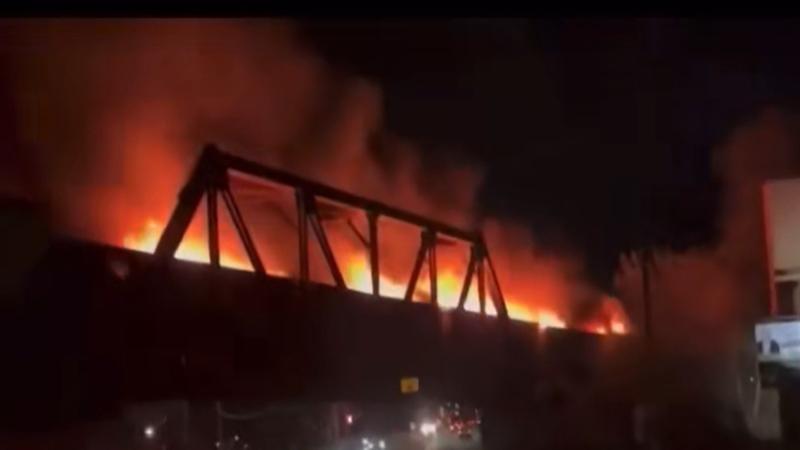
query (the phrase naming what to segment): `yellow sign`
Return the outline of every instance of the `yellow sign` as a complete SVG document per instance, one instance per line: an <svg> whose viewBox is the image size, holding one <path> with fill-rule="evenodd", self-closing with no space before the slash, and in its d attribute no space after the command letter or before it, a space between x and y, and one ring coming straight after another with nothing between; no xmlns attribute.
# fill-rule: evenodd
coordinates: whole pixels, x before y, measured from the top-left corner
<svg viewBox="0 0 800 450"><path fill-rule="evenodd" d="M415 377L404 377L406 378L401 378L400 383L400 387L401 393L406 394L414 393L419 391L419 379Z"/></svg>

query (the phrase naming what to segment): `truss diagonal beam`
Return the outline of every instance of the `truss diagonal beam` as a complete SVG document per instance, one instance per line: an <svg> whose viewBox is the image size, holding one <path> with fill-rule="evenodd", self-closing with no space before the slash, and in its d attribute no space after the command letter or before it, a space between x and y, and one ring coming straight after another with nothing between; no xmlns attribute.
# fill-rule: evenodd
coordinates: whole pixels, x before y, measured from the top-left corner
<svg viewBox="0 0 800 450"><path fill-rule="evenodd" d="M242 242L251 264L256 273L265 274L265 270L243 217L233 196L229 189L225 188L221 193Z"/></svg>
<svg viewBox="0 0 800 450"><path fill-rule="evenodd" d="M313 198L306 198L307 221L311 223L312 229L316 236L317 240L335 283L338 287L343 288L347 287L329 242L317 210L316 203Z"/></svg>

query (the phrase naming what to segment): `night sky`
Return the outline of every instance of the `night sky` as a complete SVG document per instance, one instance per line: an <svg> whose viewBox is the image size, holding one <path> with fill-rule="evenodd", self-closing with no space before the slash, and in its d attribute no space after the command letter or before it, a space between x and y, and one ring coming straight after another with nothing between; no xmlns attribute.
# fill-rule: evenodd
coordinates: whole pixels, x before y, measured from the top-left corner
<svg viewBox="0 0 800 450"><path fill-rule="evenodd" d="M416 141L431 152L438 148L456 149L481 163L487 174L480 201L485 213L511 216L529 222L543 243L565 241L585 252L594 281L608 286L619 252L653 243L679 249L714 243L720 186L712 173L711 152L738 125L765 106L792 107L797 97L800 71L796 50L800 37L798 21L715 21L660 19L570 20L512 20L387 21L379 22L314 22L305 24L308 38L332 64L377 81L384 88L387 128Z"/></svg>

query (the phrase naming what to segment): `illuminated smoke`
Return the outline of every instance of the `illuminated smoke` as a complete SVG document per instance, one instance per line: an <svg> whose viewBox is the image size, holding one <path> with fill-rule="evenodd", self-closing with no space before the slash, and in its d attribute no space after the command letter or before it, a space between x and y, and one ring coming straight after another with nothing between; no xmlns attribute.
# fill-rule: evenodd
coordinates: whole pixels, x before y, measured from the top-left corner
<svg viewBox="0 0 800 450"><path fill-rule="evenodd" d="M793 129L796 119L777 110L767 110L733 132L714 152L714 169L722 181L724 192L719 220L719 241L706 248L680 253L656 252L652 286L652 299L655 334L677 351L702 354L732 351L751 335L753 320L767 313L768 292L761 197L761 184L768 179L800 175L800 142ZM629 304L641 304L641 276L636 259L625 258L616 280L621 295Z"/></svg>
<svg viewBox="0 0 800 450"><path fill-rule="evenodd" d="M482 177L480 170L466 162L427 165L413 142L393 134L385 128L380 87L369 81L335 71L308 47L291 22L277 20L45 20L2 22L4 53L12 73L13 100L18 120L17 139L21 147L30 149L24 163L38 175L26 183L50 203L61 231L86 238L150 250L203 143L214 142L230 152L463 227L483 226L514 316L558 325L572 319L571 307L588 299L605 305L597 310L609 317L595 323L582 319L591 330L628 328L617 302L584 283L579 258L541 254L526 228L496 219L478 219L472 210ZM281 235L257 243L269 272L296 274L296 242L286 237L291 231L291 218L250 217L253 229ZM382 252L386 288L405 281L419 233L399 230L381 234L389 251ZM353 238L338 238L332 229L332 245L348 260L339 262L354 285L363 285L364 256ZM221 230L226 264L244 266L241 250L230 244L232 231ZM203 260L201 244L186 241L178 256ZM466 262L463 257L449 256L442 250L443 271ZM203 230L191 229L188 237L200 242ZM312 267L312 276L325 278L318 263ZM440 273L446 279L457 280L454 274Z"/></svg>
<svg viewBox="0 0 800 450"><path fill-rule="evenodd" d="M662 401L669 403L681 398L689 404L714 404L718 411L740 411L743 418L751 418L753 404L744 393L754 390L755 349L753 331L755 321L766 316L769 296L760 187L765 180L778 177L797 176L800 172L800 141L796 132L798 119L788 114L772 109L764 111L735 130L715 151L714 167L723 184L722 206L719 221L719 240L705 248L680 253L656 252L651 291L655 344L666 361L678 366L677 374L667 379L670 386L659 391ZM616 280L619 296L629 305L641 305L641 280L640 269L635 259L625 258ZM640 317L641 311L631 310L632 317Z"/></svg>

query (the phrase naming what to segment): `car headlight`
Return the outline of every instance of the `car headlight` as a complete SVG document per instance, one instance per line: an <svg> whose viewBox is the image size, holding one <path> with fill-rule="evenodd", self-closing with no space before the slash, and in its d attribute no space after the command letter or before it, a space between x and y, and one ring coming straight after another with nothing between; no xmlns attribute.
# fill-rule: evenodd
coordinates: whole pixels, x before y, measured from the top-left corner
<svg viewBox="0 0 800 450"><path fill-rule="evenodd" d="M436 423L430 422L424 422L422 423L421 423L419 428L421 433L425 436L435 435L437 431L437 427Z"/></svg>

